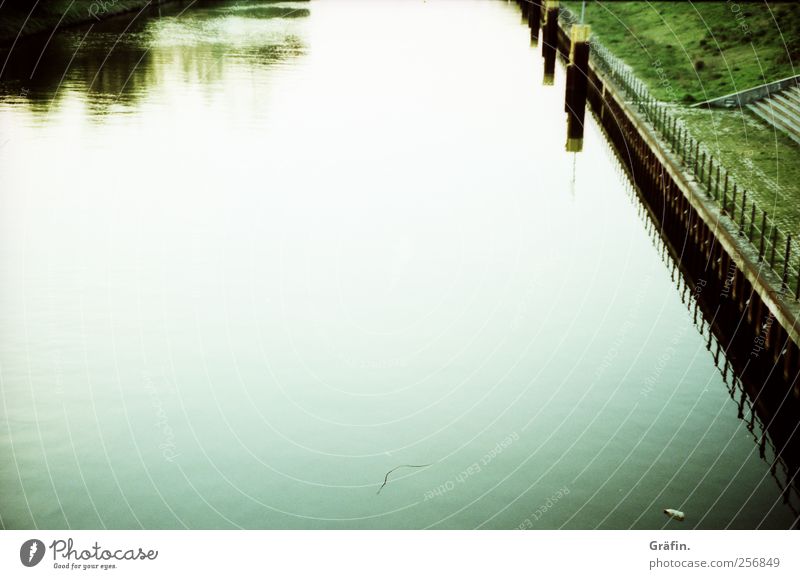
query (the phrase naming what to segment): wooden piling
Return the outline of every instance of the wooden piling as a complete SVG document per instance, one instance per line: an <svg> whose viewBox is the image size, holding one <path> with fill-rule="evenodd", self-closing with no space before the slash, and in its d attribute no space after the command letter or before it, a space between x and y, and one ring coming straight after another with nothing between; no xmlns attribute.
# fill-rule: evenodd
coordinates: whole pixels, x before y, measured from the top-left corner
<svg viewBox="0 0 800 579"><path fill-rule="evenodd" d="M572 151L580 150L582 143L585 112L588 87L588 70L590 47L589 41L591 33L591 26L584 24L573 24L570 33L570 43L569 64L567 68L567 78L565 100L565 108L569 115L568 120L568 127L567 150Z"/></svg>
<svg viewBox="0 0 800 579"><path fill-rule="evenodd" d="M554 78L557 51L558 33L558 20L559 4L558 0L545 0L545 9L544 34L542 50L544 61L544 85L552 85Z"/></svg>
<svg viewBox="0 0 800 579"><path fill-rule="evenodd" d="M534 46L538 44L542 15L542 0L530 0L528 15L528 24L530 29L531 41Z"/></svg>

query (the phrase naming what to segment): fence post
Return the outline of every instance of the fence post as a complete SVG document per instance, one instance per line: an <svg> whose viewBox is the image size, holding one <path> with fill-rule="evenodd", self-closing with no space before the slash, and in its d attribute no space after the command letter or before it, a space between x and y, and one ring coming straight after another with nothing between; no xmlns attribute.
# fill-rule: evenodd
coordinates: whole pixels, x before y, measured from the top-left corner
<svg viewBox="0 0 800 579"><path fill-rule="evenodd" d="M691 167L692 161L692 148L691 139L686 128L687 127L682 127L683 139L683 157L684 163L687 169Z"/></svg>
<svg viewBox="0 0 800 579"><path fill-rule="evenodd" d="M673 135L674 137L673 128L673 119L667 115L666 108L665 110L665 127L667 139L670 146L674 145L673 144Z"/></svg>
<svg viewBox="0 0 800 579"><path fill-rule="evenodd" d="M713 173L713 158L710 154L709 156L708 177L708 181L707 188L709 191L710 194L711 192L711 184Z"/></svg>
<svg viewBox="0 0 800 579"><path fill-rule="evenodd" d="M783 268L782 285L782 289L788 289L788 265L790 256L791 242L791 234L787 234L787 239L784 260Z"/></svg>
<svg viewBox="0 0 800 579"><path fill-rule="evenodd" d="M729 181L729 176L726 170L724 186L724 191L723 195L726 196L727 196L728 187Z"/></svg>
<svg viewBox="0 0 800 579"><path fill-rule="evenodd" d="M731 219L735 222L736 198L737 194L737 187L735 183L731 202Z"/></svg>
<svg viewBox="0 0 800 579"><path fill-rule="evenodd" d="M727 190L723 192L722 207L722 211L724 215L727 211ZM734 186L733 190L735 196L737 186L734 182Z"/></svg>
<svg viewBox="0 0 800 579"><path fill-rule="evenodd" d="M705 169L706 151L704 150L701 155L698 169L698 173L697 177L698 183L701 187L705 185L704 180L705 173Z"/></svg>
<svg viewBox="0 0 800 579"><path fill-rule="evenodd" d="M740 216L741 223L740 224L740 235L744 235L744 233L746 222L746 207L747 193L744 189L743 193Z"/></svg>
<svg viewBox="0 0 800 579"><path fill-rule="evenodd" d="M770 267L774 269L775 249L776 244L777 240L777 228L775 223L773 223L772 229L771 250L769 264L770 262Z"/></svg>
<svg viewBox="0 0 800 579"><path fill-rule="evenodd" d="M749 231L748 240L752 243L754 225L755 219L755 213L756 211L755 202L752 202L751 211L750 227Z"/></svg>
<svg viewBox="0 0 800 579"><path fill-rule="evenodd" d="M796 282L795 299L796 300L800 300L800 262L798 262L798 274Z"/></svg>
<svg viewBox="0 0 800 579"><path fill-rule="evenodd" d="M765 210L762 210L762 222L760 234L760 240L758 261L760 262L763 260L764 250L764 240L766 225L766 220L767 214Z"/></svg>
<svg viewBox="0 0 800 579"><path fill-rule="evenodd" d="M677 118L673 118L672 121L672 128L671 132L672 146L673 150L677 150L676 143L676 134L677 122Z"/></svg>

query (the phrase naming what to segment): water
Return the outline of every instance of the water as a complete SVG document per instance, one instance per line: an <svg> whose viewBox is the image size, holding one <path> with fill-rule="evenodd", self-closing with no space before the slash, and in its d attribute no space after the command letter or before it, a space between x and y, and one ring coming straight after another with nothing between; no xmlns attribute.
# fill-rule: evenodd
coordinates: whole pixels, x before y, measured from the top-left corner
<svg viewBox="0 0 800 579"><path fill-rule="evenodd" d="M583 153L566 153L562 68L553 87L542 86L542 63L514 6L497 0L205 4L60 32L37 63L44 39L16 47L0 80L0 277L0 376L2 383L0 514L5 528L723 528L789 528L795 518L751 435L660 250L595 120L588 117ZM660 511L667 506L687 512L685 523L670 522ZM387 470L406 464L431 466L396 469L378 495Z"/></svg>

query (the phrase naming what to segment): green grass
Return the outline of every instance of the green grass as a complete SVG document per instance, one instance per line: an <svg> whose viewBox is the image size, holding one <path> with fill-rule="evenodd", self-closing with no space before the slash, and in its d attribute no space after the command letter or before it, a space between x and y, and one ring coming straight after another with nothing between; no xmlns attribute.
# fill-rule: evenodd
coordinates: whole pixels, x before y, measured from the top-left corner
<svg viewBox="0 0 800 579"><path fill-rule="evenodd" d="M703 142L721 163L729 169L737 184L748 191L748 204L754 200L759 208L767 211L782 231L797 235L800 231L800 167L798 161L799 147L789 138L750 114L736 110L718 109L713 110L681 107L674 113L688 125L693 133L705 135Z"/></svg>
<svg viewBox="0 0 800 579"><path fill-rule="evenodd" d="M692 135L700 140L730 172L740 187L748 190L748 198L767 211L784 232L800 234L800 146L750 113L717 109L691 108L692 104L800 73L800 7L797 3L777 2L747 4L723 1L710 3L632 1L620 2L600 2L588 1L585 21L592 26L592 34L617 56L626 62L659 100L673 104L673 112L686 123ZM581 3L573 0L562 3L578 15Z"/></svg>
<svg viewBox="0 0 800 579"><path fill-rule="evenodd" d="M687 104L701 101L800 73L800 6L792 2L747 3L725 2L650 2L646 1L602 2L596 0L587 2L586 19L598 39L633 68L639 78L649 84L655 96L662 100ZM580 3L573 0L562 4L580 14ZM798 71L793 70L792 63L797 63Z"/></svg>

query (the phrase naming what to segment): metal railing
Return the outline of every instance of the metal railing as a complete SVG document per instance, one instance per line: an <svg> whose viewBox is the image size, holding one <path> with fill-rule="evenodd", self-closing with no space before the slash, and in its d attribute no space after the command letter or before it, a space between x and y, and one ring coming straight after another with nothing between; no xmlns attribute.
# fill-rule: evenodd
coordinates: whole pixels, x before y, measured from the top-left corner
<svg viewBox="0 0 800 579"><path fill-rule="evenodd" d="M796 239L789 233L781 230L774 219L764 210L759 208L752 198L748 199L748 191L738 185L731 174L703 143L693 136L684 122L677 118L670 110L670 106L654 97L643 82L634 75L631 68L593 37L590 41L592 63L606 74L637 108L660 136L662 140L683 164L684 169L719 207L723 215L730 219L738 230L740 238L749 242L758 251L758 261L772 271L781 281L779 291L785 296L800 302L800 253ZM578 21L569 9L561 8L560 17L567 26Z"/></svg>

